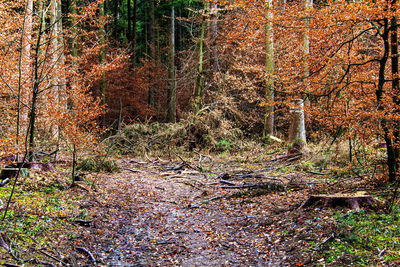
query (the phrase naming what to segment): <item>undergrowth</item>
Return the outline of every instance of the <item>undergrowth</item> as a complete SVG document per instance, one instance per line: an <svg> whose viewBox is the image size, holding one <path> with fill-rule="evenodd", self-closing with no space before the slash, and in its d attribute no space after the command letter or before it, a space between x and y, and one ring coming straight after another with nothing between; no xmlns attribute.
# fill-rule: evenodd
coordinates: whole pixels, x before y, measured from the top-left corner
<svg viewBox="0 0 400 267"><path fill-rule="evenodd" d="M379 213L368 211L353 212L346 216L340 214L336 215L337 227L336 237L323 248L322 252L325 262L329 265L342 265L365 266L400 263L400 207L396 206L390 214Z"/></svg>
<svg viewBox="0 0 400 267"><path fill-rule="evenodd" d="M119 167L117 162L113 159L107 159L103 157L99 156L94 156L96 157L89 157L84 159L80 161L77 167L77 170L81 171L92 172L106 172L110 173L114 172L118 172L120 171L120 167Z"/></svg>
<svg viewBox="0 0 400 267"><path fill-rule="evenodd" d="M68 250L71 250L77 232L80 232L72 222L77 219L87 219L88 213L85 209L81 208L80 204L84 199L84 195L76 194L63 182L61 177L48 173L34 173L29 177L22 179L17 183L14 194L5 218L0 224L0 233L5 242L10 246L13 254L18 260L11 258L11 254L3 248L0 248L0 264L10 263L12 260L19 264L28 263L24 261L36 262L41 261L54 264L60 264L39 251L44 250L49 254L54 255L65 264L68 264L71 259ZM0 188L0 198L3 202L3 206L1 210L1 218L3 218L5 210L6 203L11 193L12 188L11 184ZM65 176L65 180L69 179Z"/></svg>

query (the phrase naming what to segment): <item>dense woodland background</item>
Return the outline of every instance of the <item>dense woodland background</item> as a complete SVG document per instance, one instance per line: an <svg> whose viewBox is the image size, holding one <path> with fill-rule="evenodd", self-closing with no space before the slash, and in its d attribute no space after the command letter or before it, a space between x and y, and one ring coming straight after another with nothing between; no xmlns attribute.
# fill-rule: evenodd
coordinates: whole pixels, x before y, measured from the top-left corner
<svg viewBox="0 0 400 267"><path fill-rule="evenodd" d="M387 161L382 173L392 181L396 180L399 152L398 79L397 1L284 1L139 1L33 1L3 1L1 5L1 99L2 103L1 132L2 156L21 154L26 150L31 158L36 151L53 151L64 145L75 151L94 143L104 129L120 130L124 125L155 122L188 123L187 134L191 139L190 150L197 146L214 146L223 140L232 142L245 136L271 141L269 136L276 136L303 149L307 141L348 144L348 164L360 162L359 155L366 149L376 154L384 148L386 155L373 159Z"/></svg>

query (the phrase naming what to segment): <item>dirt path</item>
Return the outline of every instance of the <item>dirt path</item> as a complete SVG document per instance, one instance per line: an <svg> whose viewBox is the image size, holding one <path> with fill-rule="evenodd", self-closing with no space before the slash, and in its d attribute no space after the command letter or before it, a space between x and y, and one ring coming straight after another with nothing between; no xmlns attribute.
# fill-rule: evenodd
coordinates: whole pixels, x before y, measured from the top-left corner
<svg viewBox="0 0 400 267"><path fill-rule="evenodd" d="M312 216L294 211L293 206L304 198L303 193L274 192L246 197L239 195L231 197L235 190L222 190L216 175L200 173L186 166L161 162L139 162L130 160L123 163L125 169L122 173L99 176L101 187L104 191L88 196L87 203L90 213L95 215L93 228L87 228L78 239L85 243L94 253L100 264L110 266L165 266L169 265L190 266L275 266L299 262L306 263L311 259L299 249L307 244L307 237L318 238L325 233L311 221Z"/></svg>

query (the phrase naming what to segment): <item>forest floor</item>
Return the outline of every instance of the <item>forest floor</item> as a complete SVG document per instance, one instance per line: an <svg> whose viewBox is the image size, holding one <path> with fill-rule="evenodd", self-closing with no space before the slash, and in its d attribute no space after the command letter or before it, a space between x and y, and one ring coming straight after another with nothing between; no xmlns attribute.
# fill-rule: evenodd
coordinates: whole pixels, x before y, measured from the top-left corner
<svg viewBox="0 0 400 267"><path fill-rule="evenodd" d="M331 175L294 168L301 162L299 157L282 155L263 161L236 160L232 157L219 159L199 154L199 158L186 161L182 158L175 160L125 158L118 161L122 171L113 173L86 173L85 178L73 188L64 187L56 174L52 179L47 173L35 173L19 187L6 219L7 224L2 226L2 240L13 246L14 253L6 253L7 245L0 241L0 263L12 262L22 264L22 258L31 258L30 262L51 262L55 265L142 266L289 266L318 265L380 264L387 265L399 263L400 215L377 215L370 226L374 229L365 233L366 238L348 234L356 231L361 222L356 220L370 221L369 211L352 211L345 207L329 207L315 206L300 210L301 205L311 194L352 192L364 190L379 196L377 189L372 187L364 176L331 179ZM12 187L0 187L0 197L5 201Z"/></svg>
<svg viewBox="0 0 400 267"><path fill-rule="evenodd" d="M305 210L298 208L311 193L328 190L327 186L337 191L337 182L327 183L326 177L299 171L288 171L287 166L293 164L284 158L261 163L239 162L232 161L215 163L202 163L170 162L161 160L145 161L126 159L121 162L123 169L121 173L100 175L98 192L87 193L86 197L89 214L93 214L94 227L86 228L79 240L95 254L100 264L126 266L252 266L305 265L326 264L325 258L322 254L326 243L331 240L337 230L334 214L339 210L318 208ZM360 188L359 181L354 177L346 187L347 192ZM344 208L338 208L343 213L349 211ZM344 260L352 262L351 257Z"/></svg>

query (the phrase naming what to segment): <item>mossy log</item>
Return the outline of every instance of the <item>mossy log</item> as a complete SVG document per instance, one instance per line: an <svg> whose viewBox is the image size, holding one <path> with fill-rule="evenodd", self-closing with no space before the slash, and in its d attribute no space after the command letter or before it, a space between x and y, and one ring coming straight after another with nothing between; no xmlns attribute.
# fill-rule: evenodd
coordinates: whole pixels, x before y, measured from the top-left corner
<svg viewBox="0 0 400 267"><path fill-rule="evenodd" d="M380 202L374 198L370 195L366 195L365 192L355 192L357 193L344 194L322 195L312 195L305 201L303 203L298 209L306 208L311 206L332 207L346 207L355 210L360 210L360 208L370 207L374 204Z"/></svg>

